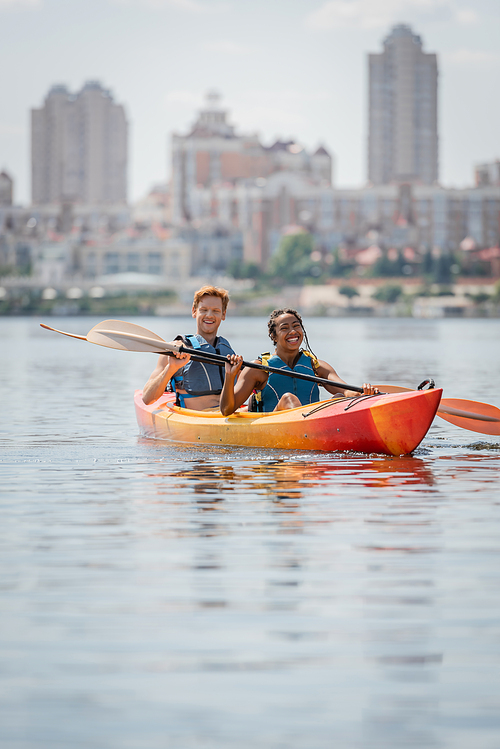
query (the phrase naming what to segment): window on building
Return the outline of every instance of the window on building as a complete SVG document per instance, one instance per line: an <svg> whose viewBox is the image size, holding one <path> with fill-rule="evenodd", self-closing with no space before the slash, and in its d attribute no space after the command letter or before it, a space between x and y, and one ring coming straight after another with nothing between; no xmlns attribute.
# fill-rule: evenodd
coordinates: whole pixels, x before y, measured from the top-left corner
<svg viewBox="0 0 500 749"><path fill-rule="evenodd" d="M88 253L87 257L86 268L86 277L95 277L97 272L96 253L92 251Z"/></svg>
<svg viewBox="0 0 500 749"><path fill-rule="evenodd" d="M104 270L105 274L111 274L118 273L120 269L119 264L119 253L115 252L106 252L104 260L105 269Z"/></svg>
<svg viewBox="0 0 500 749"><path fill-rule="evenodd" d="M140 268L140 258L139 253L135 252L129 252L127 255L127 272L139 272Z"/></svg>
<svg viewBox="0 0 500 749"><path fill-rule="evenodd" d="M163 259L161 253L157 252L148 252L148 274L160 275L163 270Z"/></svg>

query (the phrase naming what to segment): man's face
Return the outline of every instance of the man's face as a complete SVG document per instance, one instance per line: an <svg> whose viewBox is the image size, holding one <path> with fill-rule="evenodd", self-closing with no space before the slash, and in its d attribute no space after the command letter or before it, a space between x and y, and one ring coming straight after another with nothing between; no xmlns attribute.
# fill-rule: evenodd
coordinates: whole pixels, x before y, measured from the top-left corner
<svg viewBox="0 0 500 749"><path fill-rule="evenodd" d="M197 329L197 333L204 337L216 335L221 322L225 319L225 312L223 312L222 301L219 297L205 295L200 299L198 307L192 311L192 316L196 321Z"/></svg>

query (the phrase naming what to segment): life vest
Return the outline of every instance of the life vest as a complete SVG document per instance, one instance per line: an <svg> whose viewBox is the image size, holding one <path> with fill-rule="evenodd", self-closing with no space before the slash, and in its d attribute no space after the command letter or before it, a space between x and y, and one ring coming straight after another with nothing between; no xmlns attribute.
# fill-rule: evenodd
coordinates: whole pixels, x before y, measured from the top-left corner
<svg viewBox="0 0 500 749"><path fill-rule="evenodd" d="M254 411L270 412L274 410L282 396L288 392L297 396L302 405L317 402L320 398L318 384L275 373L269 373L267 383L261 391L255 391L250 401L249 410ZM289 371L316 376L315 368L318 364L317 360L310 352L302 350L299 358L293 370L276 355L271 356L267 353L261 355L261 360L264 365Z"/></svg>
<svg viewBox="0 0 500 749"><path fill-rule="evenodd" d="M224 382L224 368L209 363L190 360L185 366L178 370L170 382L171 388L176 394L176 404L186 408L185 400L190 398L208 395L216 395L221 393ZM210 345L201 335L177 336L176 340L180 340L186 345L198 350L224 356L235 353L226 339L222 337L217 337L214 346ZM179 389L188 391L186 393L178 393Z"/></svg>

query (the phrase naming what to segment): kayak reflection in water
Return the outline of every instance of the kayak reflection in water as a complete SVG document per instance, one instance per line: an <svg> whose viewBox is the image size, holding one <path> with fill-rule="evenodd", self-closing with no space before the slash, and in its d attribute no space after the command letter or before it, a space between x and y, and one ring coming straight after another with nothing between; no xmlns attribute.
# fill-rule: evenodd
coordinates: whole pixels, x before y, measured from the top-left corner
<svg viewBox="0 0 500 749"><path fill-rule="evenodd" d="M220 409L224 417L232 414L250 397L249 410L265 412L289 409L316 402L320 400L318 384L292 378L288 376L247 368L240 373L242 362L242 356L231 354L227 358L225 382L221 394ZM275 346L275 355L264 354L254 363L261 363L267 366L323 378L346 385L345 389L335 386L322 385L332 395L355 396L359 394L347 389L347 385L339 376L332 366L326 362L318 359L312 351L300 315L296 310L286 308L274 310L271 314L268 324L269 335ZM363 383L363 393L369 395L377 394L379 390L368 383ZM305 338L306 349L300 348Z"/></svg>

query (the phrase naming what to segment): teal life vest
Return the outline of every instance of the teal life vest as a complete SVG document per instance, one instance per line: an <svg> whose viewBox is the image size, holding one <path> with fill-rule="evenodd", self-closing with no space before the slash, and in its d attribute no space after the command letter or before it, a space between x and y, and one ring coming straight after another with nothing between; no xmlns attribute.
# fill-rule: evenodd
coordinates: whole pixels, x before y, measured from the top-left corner
<svg viewBox="0 0 500 749"><path fill-rule="evenodd" d="M178 370L170 382L171 389L176 393L176 404L186 408L185 399L209 395L217 395L221 393L224 382L224 368L209 363L190 360L185 366ZM200 335L177 336L176 340L180 340L186 345L198 350L224 356L235 353L226 338L217 336L214 347L210 344ZM186 390L186 393L178 393L179 389Z"/></svg>
<svg viewBox="0 0 500 749"><path fill-rule="evenodd" d="M249 410L253 411L270 412L274 410L282 396L286 393L291 393L297 396L303 406L320 400L318 384L275 373L269 373L267 383L263 389L254 393L250 402ZM293 369L287 365L276 355L262 354L261 360L264 365L289 371L315 376L315 367L319 363L308 351L301 351L300 356Z"/></svg>

